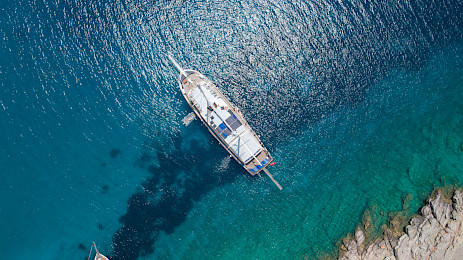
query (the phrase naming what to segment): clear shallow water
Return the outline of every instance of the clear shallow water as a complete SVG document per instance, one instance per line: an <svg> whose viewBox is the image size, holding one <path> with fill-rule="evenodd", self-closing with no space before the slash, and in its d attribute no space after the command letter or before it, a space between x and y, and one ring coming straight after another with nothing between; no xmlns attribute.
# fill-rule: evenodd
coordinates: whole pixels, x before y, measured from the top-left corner
<svg viewBox="0 0 463 260"><path fill-rule="evenodd" d="M254 2L247 4L232 1L184 2L38 2L6 2L1 6L0 105L0 162L3 167L0 176L0 227L4 234L0 241L0 249L8 260L14 257L52 259L63 255L72 258L86 258L91 240L96 240L101 250L116 259L210 257L221 256L226 258L299 256L318 257L331 251L340 237L355 228L366 208L378 212L375 223L378 227L387 220L387 212L401 209L404 197L411 193L410 212L414 213L434 185L461 184L462 103L462 46L462 2L452 1L365 4L358 2ZM190 111L177 90L174 68L164 58L170 50L181 62L201 71L217 82L228 97L240 107L279 162L271 171L285 188L281 193L267 179L251 178L234 163L198 122L185 129L179 122Z"/></svg>
<svg viewBox="0 0 463 260"><path fill-rule="evenodd" d="M274 152L281 162L272 170L285 185L283 195L273 189L270 182L254 184L247 193L239 192L244 184L239 180L222 189L217 189L199 203L182 226L170 236L162 235L155 244L157 258L182 257L196 257L218 255L225 258L241 257L246 258L272 257L279 258L286 256L324 257L338 241L339 237L353 230L361 221L364 210L369 210L378 233L388 220L389 212L404 210L410 214L415 214L435 186L462 184L462 129L463 125L461 84L463 79L460 56L462 48L458 47L452 52L435 56L421 69L411 72L395 72L374 86L363 103L354 109L343 109L312 126L310 130ZM441 86L430 93L421 90L437 83ZM404 206L404 200L410 193L410 199Z"/></svg>

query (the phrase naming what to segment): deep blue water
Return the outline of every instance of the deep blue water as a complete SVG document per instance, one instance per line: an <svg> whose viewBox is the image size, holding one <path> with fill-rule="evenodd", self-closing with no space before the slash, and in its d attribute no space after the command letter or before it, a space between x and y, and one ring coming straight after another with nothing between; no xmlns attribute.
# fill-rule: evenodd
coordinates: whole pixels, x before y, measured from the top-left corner
<svg viewBox="0 0 463 260"><path fill-rule="evenodd" d="M29 259L87 258L92 240L96 241L101 251L115 259L212 258L268 258L299 257L316 258L332 253L341 237L352 231L366 213L371 214L378 233L390 211L405 210L413 214L434 186L463 185L463 125L463 1L455 1L327 1L2 1L0 6L0 134L0 251L4 259ZM240 109L278 162L271 171L285 188L281 192L266 178L251 177L235 163L197 120L186 128L179 122L190 110L177 88L177 73L166 57L169 51L185 67L199 70L213 80Z"/></svg>

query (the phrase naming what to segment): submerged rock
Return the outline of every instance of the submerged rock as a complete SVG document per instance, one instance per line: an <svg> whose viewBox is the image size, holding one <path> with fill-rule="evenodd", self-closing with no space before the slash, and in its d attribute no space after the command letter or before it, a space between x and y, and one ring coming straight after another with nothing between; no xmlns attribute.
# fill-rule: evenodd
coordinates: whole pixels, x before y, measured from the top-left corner
<svg viewBox="0 0 463 260"><path fill-rule="evenodd" d="M109 154L111 158L115 158L121 155L122 153L122 151L118 149L111 149L109 153Z"/></svg>
<svg viewBox="0 0 463 260"><path fill-rule="evenodd" d="M459 190L455 190L452 201L446 200L439 190L435 197L428 199L427 203L421 210L421 214L411 219L409 225L406 226L405 233L399 236L395 236L393 232L386 232L383 237L375 241L368 245L364 245L365 236L361 228L357 228L355 234L355 238L344 242L345 247L341 248L341 253L338 259L347 260L386 259L395 259L399 260L404 259L463 259L463 238L462 234L463 224L463 192Z"/></svg>

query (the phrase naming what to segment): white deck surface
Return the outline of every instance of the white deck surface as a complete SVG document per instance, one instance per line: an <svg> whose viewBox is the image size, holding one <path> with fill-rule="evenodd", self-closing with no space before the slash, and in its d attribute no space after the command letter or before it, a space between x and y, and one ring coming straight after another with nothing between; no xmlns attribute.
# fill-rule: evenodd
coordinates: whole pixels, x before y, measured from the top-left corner
<svg viewBox="0 0 463 260"><path fill-rule="evenodd" d="M190 90L188 94L193 103L199 110L201 115L208 123L215 132L225 140L229 148L234 151L243 162L246 162L259 153L262 149L261 145L252 133L251 133L246 125L242 125L233 115L230 109L227 108L227 104L221 97L217 95L207 86L207 82L202 82L195 88ZM209 105L212 109L212 112L208 107Z"/></svg>

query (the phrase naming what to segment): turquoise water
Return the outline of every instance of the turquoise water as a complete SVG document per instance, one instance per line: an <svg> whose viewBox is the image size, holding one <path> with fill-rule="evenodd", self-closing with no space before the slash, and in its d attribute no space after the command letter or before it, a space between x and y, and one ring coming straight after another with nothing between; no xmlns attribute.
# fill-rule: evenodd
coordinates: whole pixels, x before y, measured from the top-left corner
<svg viewBox="0 0 463 260"><path fill-rule="evenodd" d="M406 196L412 193L412 198L408 203L408 213L415 214L434 187L449 185L461 185L463 180L463 95L461 90L463 86L462 46L454 46L451 51L436 54L421 69L406 72L396 71L372 87L362 104L354 108L343 108L313 126L303 135L299 136L286 145L279 147L274 153L279 162L272 171L285 187L281 193L268 182L254 184L244 193L243 186L250 185L243 180L238 180L226 187L215 190L197 205L184 224L171 235L162 235L155 244L156 251L155 258L218 256L226 258L258 258L263 257L282 258L286 256L303 257L321 257L327 255L342 235L353 231L360 222L364 209L376 213L373 222L378 228L388 220L388 212L404 210L403 203Z"/></svg>
<svg viewBox="0 0 463 260"><path fill-rule="evenodd" d="M3 259L86 259L92 240L112 259L253 258L317 258L334 254L339 239L356 228L366 210L372 213L377 233L388 220L388 213L404 209L412 215L435 186L462 185L463 125L463 26L461 1L417 1L400 3L324 2L302 1L254 2L217 1L176 2L13 1L1 3L0 20L0 138L0 249ZM179 122L190 110L178 90L175 71L164 55L169 51L186 67L197 69L215 81L227 96L239 107L276 159L277 164L269 169L285 189L279 191L269 179L248 176L227 154L197 120L186 128ZM405 196L412 197L404 206Z"/></svg>

